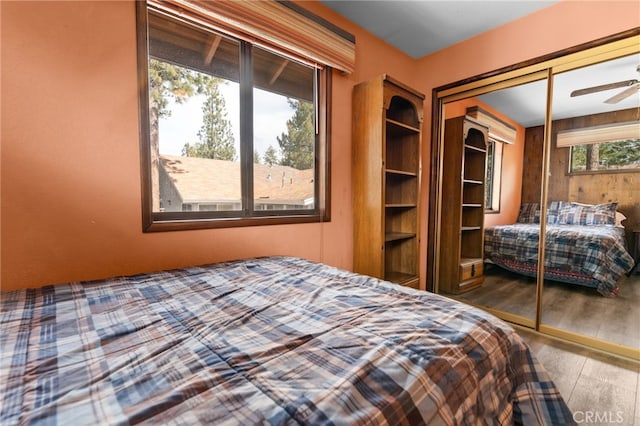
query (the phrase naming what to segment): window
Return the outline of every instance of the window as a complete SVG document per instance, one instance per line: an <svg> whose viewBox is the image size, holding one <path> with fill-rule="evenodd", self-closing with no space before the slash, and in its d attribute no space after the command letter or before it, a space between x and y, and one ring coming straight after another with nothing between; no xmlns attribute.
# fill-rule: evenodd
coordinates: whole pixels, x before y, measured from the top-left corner
<svg viewBox="0 0 640 426"><path fill-rule="evenodd" d="M487 147L487 163L485 185L485 212L499 213L500 209L500 198L501 180L502 160L503 144L492 139L489 139L489 143Z"/></svg>
<svg viewBox="0 0 640 426"><path fill-rule="evenodd" d="M502 158L503 148L504 144L513 144L516 138L516 128L512 125L491 112L478 106L473 106L466 109L466 115L476 120L488 128L488 139L486 165L485 188L485 212L490 213L500 213L500 208L501 186Z"/></svg>
<svg viewBox="0 0 640 426"><path fill-rule="evenodd" d="M147 231L290 223L328 220L327 197L327 110L331 68L322 69L251 43L188 21L170 16L138 2L139 27L146 37L139 37L141 81L146 81L141 90L141 139L143 198L143 229Z"/></svg>
<svg viewBox="0 0 640 426"><path fill-rule="evenodd" d="M640 169L640 122L636 121L613 123L599 126L578 128L559 131L556 138L557 148L569 148L569 173L587 173L600 172L631 171Z"/></svg>
<svg viewBox="0 0 640 426"><path fill-rule="evenodd" d="M640 169L640 139L629 139L604 143L596 143L592 144L571 146L570 151L570 173L588 172L601 171L599 172L616 171L628 171Z"/></svg>

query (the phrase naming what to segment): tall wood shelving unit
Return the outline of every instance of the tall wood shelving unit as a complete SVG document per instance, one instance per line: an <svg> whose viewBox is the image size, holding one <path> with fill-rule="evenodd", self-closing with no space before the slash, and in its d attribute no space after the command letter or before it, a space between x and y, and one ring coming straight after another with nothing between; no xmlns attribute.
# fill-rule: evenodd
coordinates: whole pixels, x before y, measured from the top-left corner
<svg viewBox="0 0 640 426"><path fill-rule="evenodd" d="M482 285L483 281L484 208L486 169L486 157L488 138L488 127L468 117L463 116L445 120L445 126L442 186L442 215L441 224L440 273L439 285L441 290L448 293L459 294Z"/></svg>
<svg viewBox="0 0 640 426"><path fill-rule="evenodd" d="M385 75L373 79L355 86L353 94L353 161L354 223L354 271L415 288L419 288L419 208L423 107L424 95Z"/></svg>

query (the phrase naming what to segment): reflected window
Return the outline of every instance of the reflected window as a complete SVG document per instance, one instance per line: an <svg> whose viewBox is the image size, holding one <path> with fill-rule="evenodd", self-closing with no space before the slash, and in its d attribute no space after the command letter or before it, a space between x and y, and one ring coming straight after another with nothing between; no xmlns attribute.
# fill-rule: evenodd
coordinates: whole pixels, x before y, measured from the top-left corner
<svg viewBox="0 0 640 426"><path fill-rule="evenodd" d="M626 171L640 169L640 122L629 122L627 123L617 123L608 125L573 129L557 132L557 148L570 148L569 173L589 172Z"/></svg>
<svg viewBox="0 0 640 426"><path fill-rule="evenodd" d="M600 143L596 143L575 145L571 146L570 153L570 173L590 172L599 171L597 172L640 170L640 138Z"/></svg>
<svg viewBox="0 0 640 426"><path fill-rule="evenodd" d="M503 144L494 140L490 139L487 149L487 163L485 185L485 211L489 213L498 213L500 210L501 183L502 171L502 160Z"/></svg>
<svg viewBox="0 0 640 426"><path fill-rule="evenodd" d="M560 73L554 77L553 120L556 148L565 149L568 160L563 171L572 174L607 173L635 171L640 170L640 121L638 121L638 110L640 104L638 76L640 55L633 54Z"/></svg>

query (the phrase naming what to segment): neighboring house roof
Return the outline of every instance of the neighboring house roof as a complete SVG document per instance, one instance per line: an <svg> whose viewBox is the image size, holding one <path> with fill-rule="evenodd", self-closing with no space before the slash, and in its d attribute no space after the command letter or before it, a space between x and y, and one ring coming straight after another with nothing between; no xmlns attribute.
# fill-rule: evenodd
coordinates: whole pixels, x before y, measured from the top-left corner
<svg viewBox="0 0 640 426"><path fill-rule="evenodd" d="M185 203L195 203L229 201L238 201L241 197L240 162L216 160L192 157L161 155L159 160ZM314 193L313 169L301 170L286 166L254 164L254 197L266 203L275 202L293 204L303 204L305 199L313 199Z"/></svg>

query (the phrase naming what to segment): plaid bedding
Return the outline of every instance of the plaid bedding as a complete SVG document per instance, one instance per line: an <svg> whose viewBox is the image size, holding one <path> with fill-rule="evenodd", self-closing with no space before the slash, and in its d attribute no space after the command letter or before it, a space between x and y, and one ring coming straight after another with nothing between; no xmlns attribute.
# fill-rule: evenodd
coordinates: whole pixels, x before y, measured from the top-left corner
<svg viewBox="0 0 640 426"><path fill-rule="evenodd" d="M29 424L213 424L217 425L254 424L561 424L572 423L571 414L551 380L513 329L491 315L451 300L297 258L268 257L81 283L71 283L37 289L1 293L0 424Z"/></svg>
<svg viewBox="0 0 640 426"><path fill-rule="evenodd" d="M545 279L553 280L594 287L605 296L616 296L619 290L617 282L621 276L632 268L634 263L632 258L625 249L624 230L620 227L605 225L595 226L573 225L556 225L548 224L546 228L545 269ZM484 252L485 258L506 269L529 276L536 277L540 224L516 224L490 227L485 229Z"/></svg>

